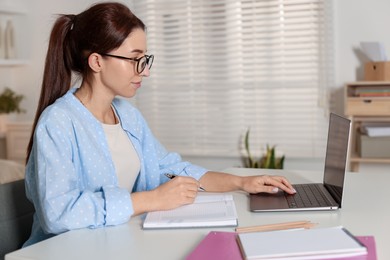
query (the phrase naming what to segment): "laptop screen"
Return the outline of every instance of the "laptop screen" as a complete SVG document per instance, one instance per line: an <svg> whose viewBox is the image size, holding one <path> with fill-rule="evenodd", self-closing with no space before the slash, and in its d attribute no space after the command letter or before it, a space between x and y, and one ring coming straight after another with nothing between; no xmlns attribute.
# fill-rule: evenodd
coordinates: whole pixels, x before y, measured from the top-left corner
<svg viewBox="0 0 390 260"><path fill-rule="evenodd" d="M341 196L342 198L344 180L346 167L348 146L349 142L350 120L332 113L330 115L328 135L327 148L326 150L324 176L324 184L325 186L335 199L341 206Z"/></svg>

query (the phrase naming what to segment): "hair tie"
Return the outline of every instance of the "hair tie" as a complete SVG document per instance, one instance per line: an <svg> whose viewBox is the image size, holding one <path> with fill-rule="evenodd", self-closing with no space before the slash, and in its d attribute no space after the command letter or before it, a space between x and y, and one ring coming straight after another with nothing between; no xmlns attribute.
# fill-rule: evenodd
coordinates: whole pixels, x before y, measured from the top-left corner
<svg viewBox="0 0 390 260"><path fill-rule="evenodd" d="M75 22L76 22L76 15L71 15L70 20L71 18L71 25L70 30L73 30Z"/></svg>

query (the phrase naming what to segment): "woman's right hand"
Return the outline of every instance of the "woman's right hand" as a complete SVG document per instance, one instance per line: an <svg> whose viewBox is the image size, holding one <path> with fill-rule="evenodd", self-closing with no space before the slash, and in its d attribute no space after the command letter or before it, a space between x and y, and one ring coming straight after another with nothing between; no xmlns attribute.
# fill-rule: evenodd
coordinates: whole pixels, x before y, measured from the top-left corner
<svg viewBox="0 0 390 260"><path fill-rule="evenodd" d="M156 206L156 210L166 210L176 208L180 206L193 203L197 195L198 190L200 186L199 182L195 179L191 177L183 176L176 176L176 177L153 190L155 197Z"/></svg>
<svg viewBox="0 0 390 260"><path fill-rule="evenodd" d="M147 212L161 210L167 210L176 208L180 206L193 203L196 197L198 190L200 186L199 182L195 179L191 177L183 176L177 176L169 181L159 186L153 190L149 191L137 192L132 193L131 196L134 211L133 215L141 214Z"/></svg>

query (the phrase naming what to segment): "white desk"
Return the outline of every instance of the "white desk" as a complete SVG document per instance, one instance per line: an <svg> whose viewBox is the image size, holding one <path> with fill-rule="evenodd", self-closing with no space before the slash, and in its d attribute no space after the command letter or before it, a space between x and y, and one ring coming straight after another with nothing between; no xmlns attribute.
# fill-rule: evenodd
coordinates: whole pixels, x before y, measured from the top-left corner
<svg viewBox="0 0 390 260"><path fill-rule="evenodd" d="M118 226L92 230L86 229L71 231L9 254L4 259L9 260L34 259L38 260L101 259L183 259L190 253L209 231L214 230L234 231L234 228L190 229L160 230L141 230L142 217L134 217L128 223ZM253 213L248 210L248 198L246 194L241 192L233 192L239 219L239 226L248 226L300 220L308 220L319 223L319 227L343 225L355 235L375 235L378 259L390 259L390 248L388 244L390 227L390 205L386 200L389 196L388 192L390 180L390 174L379 174L347 173L343 208L335 212L311 212ZM225 171L238 174L273 173L282 174L289 178L291 182L296 183L311 181L322 182L322 173L290 171L273 171L237 168L232 168ZM371 201L375 196L381 199Z"/></svg>

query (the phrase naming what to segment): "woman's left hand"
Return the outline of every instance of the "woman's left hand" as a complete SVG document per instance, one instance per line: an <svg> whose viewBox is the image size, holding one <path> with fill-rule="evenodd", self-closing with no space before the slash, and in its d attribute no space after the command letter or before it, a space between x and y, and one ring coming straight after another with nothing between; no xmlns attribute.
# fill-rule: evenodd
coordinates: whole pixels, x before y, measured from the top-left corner
<svg viewBox="0 0 390 260"><path fill-rule="evenodd" d="M261 176L248 176L242 177L242 184L241 186L243 190L249 193L259 193L263 192L270 193L275 193L279 191L279 189L284 191L290 194L294 194L296 192L290 183L285 177L281 176L259 175Z"/></svg>

